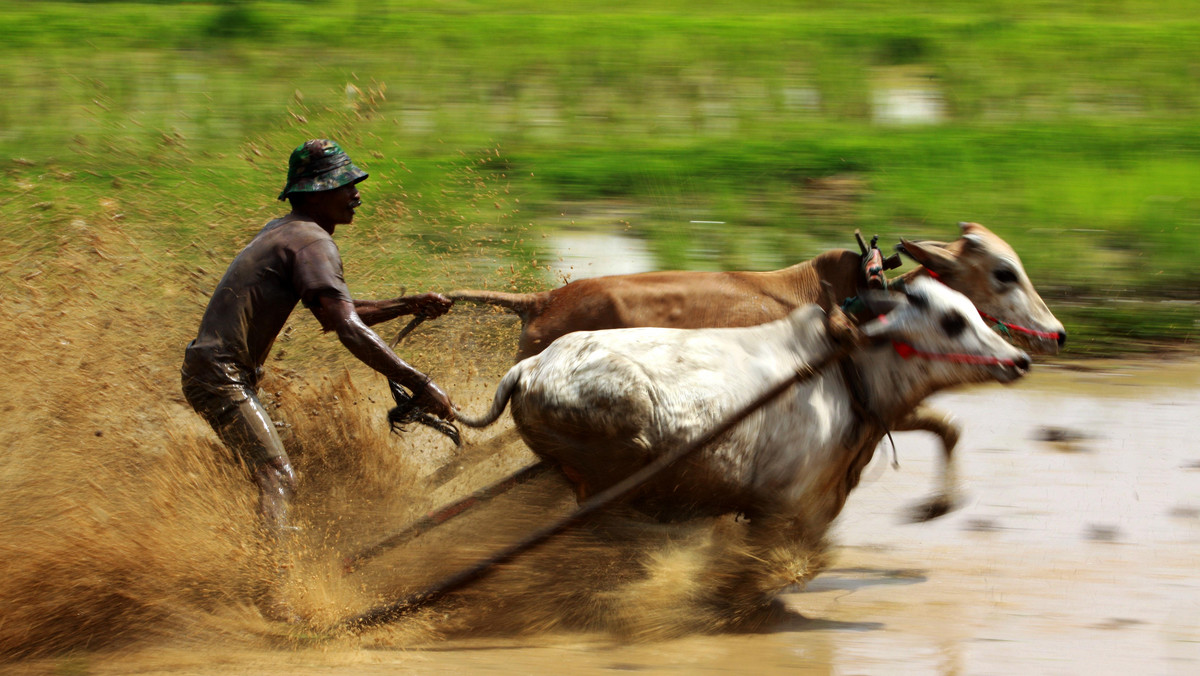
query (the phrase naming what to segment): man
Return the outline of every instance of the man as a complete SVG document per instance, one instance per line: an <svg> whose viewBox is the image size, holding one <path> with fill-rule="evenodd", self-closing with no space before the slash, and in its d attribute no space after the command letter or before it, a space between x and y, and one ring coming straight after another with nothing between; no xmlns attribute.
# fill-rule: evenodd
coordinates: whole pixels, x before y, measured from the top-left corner
<svg viewBox="0 0 1200 676"><path fill-rule="evenodd" d="M403 315L441 316L453 301L433 293L376 301L353 300L344 281L340 256L332 238L336 225L350 224L361 201L356 185L368 177L335 142L322 139L306 141L291 153L287 183L278 199L291 201L291 213L269 222L236 257L215 289L200 324L198 335L187 347L181 372L184 393L191 406L210 423L224 443L244 462L260 492L259 515L273 540L288 528L288 500L297 480L272 422L256 395L263 364L275 340L298 301L312 311L325 331L333 331L352 354L373 369L412 390L416 405L448 421L454 419L454 407L446 395L432 380L397 356L368 326Z"/></svg>

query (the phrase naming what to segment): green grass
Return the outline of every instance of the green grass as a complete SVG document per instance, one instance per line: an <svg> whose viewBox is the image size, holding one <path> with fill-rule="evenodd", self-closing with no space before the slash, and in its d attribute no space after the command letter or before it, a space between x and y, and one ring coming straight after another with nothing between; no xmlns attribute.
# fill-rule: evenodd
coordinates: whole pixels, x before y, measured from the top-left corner
<svg viewBox="0 0 1200 676"><path fill-rule="evenodd" d="M530 288L550 285L541 238L565 203L617 202L635 207L626 228L648 240L662 267L736 268L784 265L850 241L854 227L883 237L950 238L957 220L981 221L1009 240L1082 351L1110 351L1147 340L1191 341L1199 315L1200 275L1191 261L1200 227L1200 88L1200 17L1184 2L933 2L916 12L885 2L765 2L751 10L721 2L558 2L429 2L28 3L0 1L0 89L13 94L0 100L0 210L6 292L49 261L87 223L113 217L138 249L212 276L253 227L273 214L288 151L306 137L334 136L371 172L361 219L341 236L353 283L371 288L484 284ZM921 86L940 95L942 118L937 124L890 125L875 119L875 93L896 86ZM852 188L836 200L823 199L830 178ZM725 228L692 224L693 220L726 221Z"/></svg>

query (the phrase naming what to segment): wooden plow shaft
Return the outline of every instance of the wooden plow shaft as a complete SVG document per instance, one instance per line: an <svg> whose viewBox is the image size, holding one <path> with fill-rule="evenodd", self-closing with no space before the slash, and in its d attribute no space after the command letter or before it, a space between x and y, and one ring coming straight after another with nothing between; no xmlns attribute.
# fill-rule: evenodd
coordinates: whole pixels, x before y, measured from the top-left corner
<svg viewBox="0 0 1200 676"><path fill-rule="evenodd" d="M375 544L368 547L345 559L343 563L344 572L349 573L356 569L369 560L388 550L406 543L460 515L502 494L543 474L551 469L551 464L544 462L536 462L499 481L478 490L466 497L428 513L419 519Z"/></svg>
<svg viewBox="0 0 1200 676"><path fill-rule="evenodd" d="M705 434L661 456L620 482L597 494L583 503L572 513L465 569L440 581L429 588L396 601L341 620L334 628L357 632L379 625L395 621L436 601L451 593L483 578L496 567L507 563L520 554L537 547L598 511L623 498L668 467L694 453L731 429L747 417L795 385L810 379L826 367L845 356L847 350L837 350L814 365L803 366L790 377L767 390Z"/></svg>

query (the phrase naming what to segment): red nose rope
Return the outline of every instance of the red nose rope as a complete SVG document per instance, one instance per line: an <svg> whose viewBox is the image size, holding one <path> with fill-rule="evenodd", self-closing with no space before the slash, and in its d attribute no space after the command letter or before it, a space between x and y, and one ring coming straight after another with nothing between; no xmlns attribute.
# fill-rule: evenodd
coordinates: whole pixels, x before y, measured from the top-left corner
<svg viewBox="0 0 1200 676"><path fill-rule="evenodd" d="M978 313L986 320L1004 327L1009 330L1027 334L1038 337L1057 341L1060 337L1057 332L1048 332L1036 330L1013 324L1004 322L981 311Z"/></svg>
<svg viewBox="0 0 1200 676"><path fill-rule="evenodd" d="M1041 331L1010 323L1002 321L982 311L977 309L981 317L986 320L1009 330L1045 339L1056 340L1060 339L1060 334L1056 332L1051 332ZM926 272L934 279L945 284L939 274L930 269L926 268Z"/></svg>
<svg viewBox="0 0 1200 676"><path fill-rule="evenodd" d="M957 353L933 353L920 350L910 344L899 341L893 339L892 344L895 351L900 357L907 360L915 357L928 360L979 365L991 365L1016 366L1015 361L1011 359L1003 359L989 356Z"/></svg>

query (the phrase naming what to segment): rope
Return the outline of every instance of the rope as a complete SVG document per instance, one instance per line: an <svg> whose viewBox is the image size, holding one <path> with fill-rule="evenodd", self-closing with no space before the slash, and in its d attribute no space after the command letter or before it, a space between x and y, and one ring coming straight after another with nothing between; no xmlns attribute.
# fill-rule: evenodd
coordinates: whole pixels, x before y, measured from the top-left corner
<svg viewBox="0 0 1200 676"><path fill-rule="evenodd" d="M392 432L397 434L403 432L406 424L415 423L427 426L451 439L455 446L461 446L461 439L459 431L456 426L433 415L416 406L415 395L410 395L402 385L392 379L388 379L388 386L396 405L388 411L387 418Z"/></svg>
<svg viewBox="0 0 1200 676"><path fill-rule="evenodd" d="M983 355L979 355L959 353L936 353L921 350L908 343L893 339L892 344L896 353L906 360L915 357L933 361L941 361L979 365L993 365L1016 366L1015 361L1011 359L1005 359Z"/></svg>
<svg viewBox="0 0 1200 676"><path fill-rule="evenodd" d="M527 466L503 479L476 491L464 498L434 510L395 533L347 558L343 562L343 572L348 573L360 567L363 563L388 550L408 542L440 525L489 500L533 479L550 470L552 466L548 462L540 461Z"/></svg>
<svg viewBox="0 0 1200 676"><path fill-rule="evenodd" d="M1058 340L1061 335L1056 332L1048 332L1032 329L1002 321L981 311L978 311L982 318L1008 330L1015 331L1045 339Z"/></svg>

